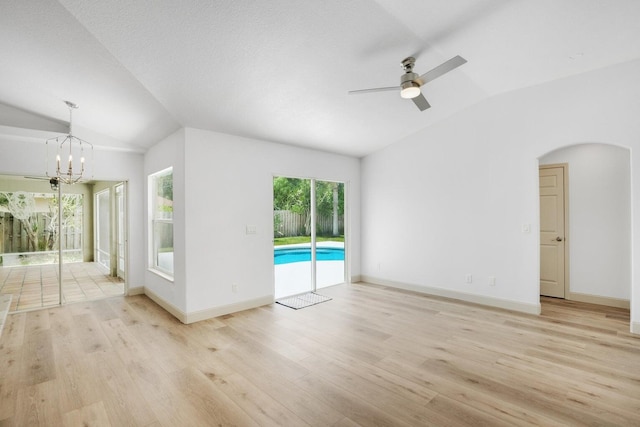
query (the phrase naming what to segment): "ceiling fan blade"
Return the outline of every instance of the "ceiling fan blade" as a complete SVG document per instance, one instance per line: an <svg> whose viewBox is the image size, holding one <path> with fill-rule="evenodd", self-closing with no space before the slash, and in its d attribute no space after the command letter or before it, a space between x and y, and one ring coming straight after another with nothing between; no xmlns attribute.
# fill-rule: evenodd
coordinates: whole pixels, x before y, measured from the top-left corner
<svg viewBox="0 0 640 427"><path fill-rule="evenodd" d="M420 86L434 80L439 77L460 66L467 62L465 59L458 55L443 63L422 75L415 80Z"/></svg>
<svg viewBox="0 0 640 427"><path fill-rule="evenodd" d="M351 95L356 94L360 94L373 92L390 91L398 91L400 90L400 86L396 86L392 87L386 87L376 88L357 90L350 91L347 93Z"/></svg>
<svg viewBox="0 0 640 427"><path fill-rule="evenodd" d="M430 105L422 93L419 96L412 98L413 101L418 108L422 111L426 110L426 109L430 108Z"/></svg>

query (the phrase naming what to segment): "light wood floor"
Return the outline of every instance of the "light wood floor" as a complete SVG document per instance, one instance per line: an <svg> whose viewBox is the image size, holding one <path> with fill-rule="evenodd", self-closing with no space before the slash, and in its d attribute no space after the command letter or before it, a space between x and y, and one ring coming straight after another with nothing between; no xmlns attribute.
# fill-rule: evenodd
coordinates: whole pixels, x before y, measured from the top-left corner
<svg viewBox="0 0 640 427"><path fill-rule="evenodd" d="M0 341L0 425L147 426L256 425L317 426L486 425L640 425L640 337L629 334L629 312L624 310L544 298L542 316L523 315L357 283L322 290L334 300L297 311L276 304L190 325L182 325L145 296L120 297L10 315Z"/></svg>

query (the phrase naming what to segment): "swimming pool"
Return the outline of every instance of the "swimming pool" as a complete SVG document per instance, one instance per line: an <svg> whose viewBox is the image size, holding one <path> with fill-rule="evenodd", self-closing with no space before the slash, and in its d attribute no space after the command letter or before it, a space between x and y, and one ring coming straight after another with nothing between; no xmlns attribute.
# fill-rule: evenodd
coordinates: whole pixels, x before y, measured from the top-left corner
<svg viewBox="0 0 640 427"><path fill-rule="evenodd" d="M300 262L311 261L311 251L309 247L286 247L282 248L276 247L274 250L274 264L276 265ZM317 261L344 261L344 248L338 247L316 247L316 257Z"/></svg>

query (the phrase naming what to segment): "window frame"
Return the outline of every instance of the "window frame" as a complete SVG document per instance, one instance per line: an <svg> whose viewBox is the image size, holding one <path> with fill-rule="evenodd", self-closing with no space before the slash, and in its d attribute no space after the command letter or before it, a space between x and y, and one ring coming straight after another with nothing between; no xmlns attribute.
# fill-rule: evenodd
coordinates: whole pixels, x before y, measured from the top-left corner
<svg viewBox="0 0 640 427"><path fill-rule="evenodd" d="M175 258L172 260L171 271L159 265L158 260L156 225L161 224L171 224L171 232L173 241L174 231L173 208L169 217L157 217L158 210L157 207L158 198L157 197L158 191L157 187L158 179L167 175L171 175L173 182L173 167L169 167L159 171L148 175L148 188L149 230L148 241L149 249L148 270L170 281L174 280Z"/></svg>

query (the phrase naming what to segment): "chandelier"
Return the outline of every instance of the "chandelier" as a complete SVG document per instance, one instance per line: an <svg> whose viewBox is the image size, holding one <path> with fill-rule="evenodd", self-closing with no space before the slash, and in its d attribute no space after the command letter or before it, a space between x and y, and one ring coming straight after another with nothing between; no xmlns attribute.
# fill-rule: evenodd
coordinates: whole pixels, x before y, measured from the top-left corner
<svg viewBox="0 0 640 427"><path fill-rule="evenodd" d="M74 136L73 135L72 112L79 107L70 101L64 101L69 109L69 134L63 137L57 137L46 140L47 154L46 175L50 180L52 187L58 186L62 183L67 184L74 184L83 179L85 172L85 148L90 156L90 162L93 163L93 145L88 142ZM55 174L49 174L50 147L55 145L56 161ZM74 159L80 163L74 168Z"/></svg>
<svg viewBox="0 0 640 427"><path fill-rule="evenodd" d="M58 211L57 219L58 219L57 229L58 237L58 270L59 304L62 305L63 301L62 283L63 271L63 257L61 233L63 229L62 216L63 218L62 191L61 184L73 184L77 183L84 178L85 170L85 148L91 156L89 169L93 172L93 145L88 142L74 136L73 135L72 112L79 107L70 101L64 101L69 109L69 135L52 138L46 140L46 151L45 172L46 176L49 180L52 190L57 191ZM49 173L49 161L51 157L50 151L52 146L55 146L56 157L55 164L55 173ZM67 163L62 165L62 158L64 157ZM74 158L76 160L76 167L74 170ZM78 159L81 166L77 166Z"/></svg>

